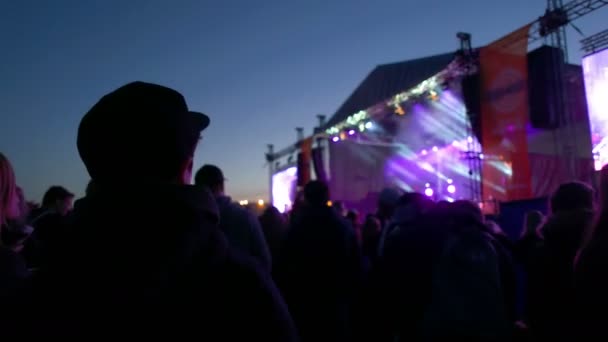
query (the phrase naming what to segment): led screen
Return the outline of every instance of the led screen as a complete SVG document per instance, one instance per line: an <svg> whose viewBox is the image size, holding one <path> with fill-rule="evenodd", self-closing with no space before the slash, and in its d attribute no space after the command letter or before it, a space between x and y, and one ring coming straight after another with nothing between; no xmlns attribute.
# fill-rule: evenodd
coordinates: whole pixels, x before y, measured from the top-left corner
<svg viewBox="0 0 608 342"><path fill-rule="evenodd" d="M600 170L604 165L608 164L608 48L592 55L586 56L583 60L583 68L587 101L590 123L592 144L596 170Z"/></svg>
<svg viewBox="0 0 608 342"><path fill-rule="evenodd" d="M273 206L277 208L282 213L289 211L292 207L294 199L295 199L297 183L297 167L294 166L276 173L272 177L272 192Z"/></svg>

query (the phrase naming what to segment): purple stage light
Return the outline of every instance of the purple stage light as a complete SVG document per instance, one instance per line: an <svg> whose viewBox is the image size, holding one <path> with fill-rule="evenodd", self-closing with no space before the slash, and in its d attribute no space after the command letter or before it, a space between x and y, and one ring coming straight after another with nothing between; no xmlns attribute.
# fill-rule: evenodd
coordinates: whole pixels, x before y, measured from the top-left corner
<svg viewBox="0 0 608 342"><path fill-rule="evenodd" d="M349 130L348 135L352 136L353 135L355 134L355 130Z"/></svg>
<svg viewBox="0 0 608 342"><path fill-rule="evenodd" d="M422 150L421 153L423 155L427 155L428 153L428 151L426 150Z"/></svg>
<svg viewBox="0 0 608 342"><path fill-rule="evenodd" d="M608 110L608 99L606 89L608 89L608 57L608 49L607 49L585 57L582 63L584 76L586 95L592 140L593 153L599 157L595 161L595 169L599 169L608 164L608 115L605 114Z"/></svg>
<svg viewBox="0 0 608 342"><path fill-rule="evenodd" d="M438 152L438 150L439 150L437 146L435 146L432 148L433 152Z"/></svg>
<svg viewBox="0 0 608 342"><path fill-rule="evenodd" d="M451 179L447 179L447 183L450 184L454 183L453 182L453 180Z"/></svg>
<svg viewBox="0 0 608 342"><path fill-rule="evenodd" d="M448 193L453 194L456 192L456 187L452 184L450 184L447 188Z"/></svg>
<svg viewBox="0 0 608 342"><path fill-rule="evenodd" d="M467 139L468 143L473 143L473 139L470 135Z"/></svg>
<svg viewBox="0 0 608 342"><path fill-rule="evenodd" d="M431 197L433 196L434 192L432 188L426 188L424 192L426 196Z"/></svg>
<svg viewBox="0 0 608 342"><path fill-rule="evenodd" d="M333 143L334 142L338 142L340 139L340 138L336 136L332 138Z"/></svg>

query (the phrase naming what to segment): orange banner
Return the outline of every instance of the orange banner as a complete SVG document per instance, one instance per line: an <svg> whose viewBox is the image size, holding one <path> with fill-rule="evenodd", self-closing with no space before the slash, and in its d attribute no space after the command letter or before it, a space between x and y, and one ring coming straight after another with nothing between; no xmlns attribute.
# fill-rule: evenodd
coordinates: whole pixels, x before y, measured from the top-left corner
<svg viewBox="0 0 608 342"><path fill-rule="evenodd" d="M311 169L312 147L313 139L310 137L303 140L300 147L301 151L298 157L298 185L305 186L311 179Z"/></svg>
<svg viewBox="0 0 608 342"><path fill-rule="evenodd" d="M481 91L481 114L482 140L484 159L482 172L484 200L490 200L508 201L529 198L531 194L531 182L526 127L529 120L528 109L527 55L528 33L531 25L526 25L503 38L481 49L480 56L480 68L482 84Z"/></svg>

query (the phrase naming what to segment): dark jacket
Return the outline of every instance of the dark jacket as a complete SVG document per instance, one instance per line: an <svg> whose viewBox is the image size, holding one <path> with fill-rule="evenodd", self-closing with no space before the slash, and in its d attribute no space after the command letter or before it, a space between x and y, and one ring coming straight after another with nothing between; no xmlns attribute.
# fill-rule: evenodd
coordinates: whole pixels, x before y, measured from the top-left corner
<svg viewBox="0 0 608 342"><path fill-rule="evenodd" d="M530 326L537 336L542 339L559 338L576 338L576 332L572 323L578 314L575 309L574 278L574 260L588 226L592 224L595 214L591 211L579 210L559 213L552 215L541 229L544 236L544 241L540 248L535 262L529 271L529 298L528 296Z"/></svg>
<svg viewBox="0 0 608 342"><path fill-rule="evenodd" d="M262 266L269 271L271 270L272 261L269 249L263 234L261 226L258 219L254 214L232 202L231 198L226 196L217 196L216 201L219 209L220 217L219 227L224 233L229 243L241 252L254 258Z"/></svg>
<svg viewBox="0 0 608 342"><path fill-rule="evenodd" d="M362 311L368 318L357 325L359 341L378 341L461 340L493 340L508 339L510 332L500 270L500 262L491 237L483 231L481 223L468 223L464 224L452 222L452 218L439 212L432 212L395 231L382 259L370 276L370 280L362 300Z"/></svg>
<svg viewBox="0 0 608 342"><path fill-rule="evenodd" d="M333 209L326 207L305 208L293 221L286 238L275 272L275 278L283 294L304 341L348 341L351 328L353 303L358 293L362 267L360 250L353 230L345 220L339 217Z"/></svg>
<svg viewBox="0 0 608 342"><path fill-rule="evenodd" d="M52 260L35 278L20 307L36 314L18 326L21 332L60 337L74 337L84 340L112 336L135 337L142 340L152 337L178 339L185 337L207 340L231 340L295 341L295 330L285 305L271 280L256 264L229 249L224 237L217 227L218 211L214 199L207 191L190 186L166 186L102 189L84 200L70 218L62 244L53 251Z"/></svg>
<svg viewBox="0 0 608 342"><path fill-rule="evenodd" d="M18 290L22 286L24 281L28 278L29 274L24 261L20 255L12 250L4 246L0 242L0 298L4 298L8 296L12 296L14 291Z"/></svg>

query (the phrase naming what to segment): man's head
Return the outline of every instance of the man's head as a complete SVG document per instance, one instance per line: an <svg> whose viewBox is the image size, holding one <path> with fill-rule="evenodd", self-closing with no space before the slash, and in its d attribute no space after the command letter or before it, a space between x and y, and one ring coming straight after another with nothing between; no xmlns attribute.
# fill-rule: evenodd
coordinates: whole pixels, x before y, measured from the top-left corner
<svg viewBox="0 0 608 342"><path fill-rule="evenodd" d="M51 186L46 192L43 197L42 203L42 207L52 210L58 213L63 216L67 215L72 208L72 202L75 195L63 187L59 186Z"/></svg>
<svg viewBox="0 0 608 342"><path fill-rule="evenodd" d="M580 182L571 182L560 185L551 198L550 203L552 213L556 213L575 210L593 210L595 205L594 194L594 190L587 184Z"/></svg>
<svg viewBox="0 0 608 342"><path fill-rule="evenodd" d="M184 98L179 92L163 86L141 82L134 82L123 86L104 96L85 114L79 126L77 144L80 155L95 185L106 183L130 182L135 180L154 183L168 183L189 184L191 179L193 156L202 130L209 126L210 120L205 114L189 111Z"/></svg>
<svg viewBox="0 0 608 342"><path fill-rule="evenodd" d="M398 190L391 188L386 188L381 191L378 200L378 215L384 218L388 218L392 216L402 194Z"/></svg>
<svg viewBox="0 0 608 342"><path fill-rule="evenodd" d="M200 168L197 172L195 176L195 184L199 186L203 186L208 188L214 195L219 195L224 193L224 185L225 179L222 170L218 167L214 165L207 164Z"/></svg>
<svg viewBox="0 0 608 342"><path fill-rule="evenodd" d="M304 188L304 197L307 204L314 207L318 207L327 206L329 199L329 189L326 183L316 180L308 183Z"/></svg>

